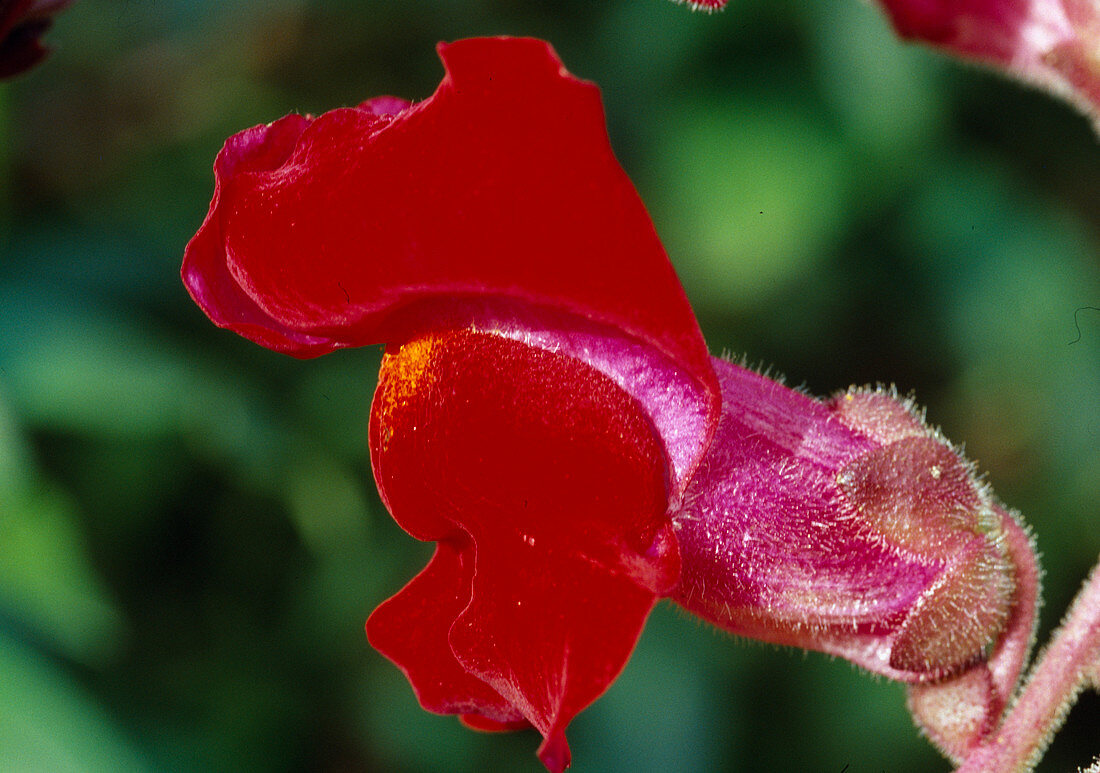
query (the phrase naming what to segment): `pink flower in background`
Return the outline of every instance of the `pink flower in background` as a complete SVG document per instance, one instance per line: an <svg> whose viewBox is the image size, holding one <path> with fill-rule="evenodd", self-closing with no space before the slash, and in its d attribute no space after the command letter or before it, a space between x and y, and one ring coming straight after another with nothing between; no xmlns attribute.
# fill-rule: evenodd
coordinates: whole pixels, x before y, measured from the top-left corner
<svg viewBox="0 0 1100 773"><path fill-rule="evenodd" d="M40 43L40 38L52 25L54 15L69 5L72 0L0 0L0 79L12 77L29 69L42 60L48 53L48 49Z"/></svg>
<svg viewBox="0 0 1100 773"><path fill-rule="evenodd" d="M1092 119L1095 127L1100 131L1100 0L879 0L899 36L934 46L949 54L990 66L1065 98ZM713 11L725 8L728 0L684 0L696 10Z"/></svg>
<svg viewBox="0 0 1100 773"><path fill-rule="evenodd" d="M665 596L724 629L753 638L840 655L873 672L908 682L913 715L948 755L961 756L995 728L1030 647L1037 595L1036 563L1027 536L948 443L893 393L853 389L822 402L720 358L712 358L642 203L611 152L597 89L567 73L549 45L536 40L473 39L439 47L447 74L433 96L415 105L388 96L314 117L293 115L230 137L215 163L216 186L209 213L185 253L182 279L212 321L276 351L304 357L383 341L387 346L370 415L369 441L375 480L391 515L411 536L438 544L429 566L371 615L369 641L404 671L423 706L487 731L533 726L545 737L539 756L552 771L569 765L565 728L620 673L655 602Z"/></svg>
<svg viewBox="0 0 1100 773"><path fill-rule="evenodd" d="M954 55L996 67L1070 100L1100 127L1100 2L1096 0L881 0L899 36L930 44Z"/></svg>

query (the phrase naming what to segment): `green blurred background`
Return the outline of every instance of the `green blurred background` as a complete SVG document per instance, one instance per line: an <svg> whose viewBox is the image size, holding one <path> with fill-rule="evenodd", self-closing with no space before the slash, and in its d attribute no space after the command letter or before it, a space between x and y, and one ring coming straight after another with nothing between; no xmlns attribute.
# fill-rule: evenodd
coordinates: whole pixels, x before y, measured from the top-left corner
<svg viewBox="0 0 1100 773"><path fill-rule="evenodd" d="M664 0L352 2L348 0L78 0L48 36L57 51L42 67L0 89L0 769L14 771L537 771L535 734L481 735L419 709L401 674L368 647L361 627L369 611L419 570L431 550L398 530L377 500L366 453L366 417L378 363L378 349L346 351L305 363L268 352L208 324L177 279L182 247L203 219L212 189L211 162L227 135L292 111L318 112L380 94L426 98L439 81L436 41L485 34L533 35L551 40L572 72L601 84L616 152L647 202L714 350L743 354L819 394L878 380L915 393L949 437L965 444L1003 500L1027 514L1046 568L1043 640L1100 552L1100 312L1077 308L1100 305L1100 147L1084 119L1053 99L894 40L876 8L858 0L738 0L721 15L696 14ZM949 767L910 725L901 686L861 675L845 662L734 640L661 605L621 678L570 729L577 771L944 771ZM1100 751L1100 698L1084 696L1040 769L1070 771Z"/></svg>

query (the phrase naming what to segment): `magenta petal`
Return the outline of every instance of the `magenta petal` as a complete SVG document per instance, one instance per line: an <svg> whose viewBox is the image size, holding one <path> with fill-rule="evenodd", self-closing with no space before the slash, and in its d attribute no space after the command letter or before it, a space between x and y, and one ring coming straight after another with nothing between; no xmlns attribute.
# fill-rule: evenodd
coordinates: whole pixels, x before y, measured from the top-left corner
<svg viewBox="0 0 1100 773"><path fill-rule="evenodd" d="M682 2L690 6L693 10L711 12L722 9L727 5L727 0L672 0L675 2Z"/></svg>
<svg viewBox="0 0 1100 773"><path fill-rule="evenodd" d="M723 391L723 413L714 440L687 489L682 510L673 516L682 555L682 579L674 600L724 628L746 636L841 655L870 670L901 680L918 681L944 676L977 661L1006 624L1012 591L1011 564L1001 546L1000 524L963 463L896 400L884 394L850 393L831 403L823 403L727 362L714 362ZM972 610L967 620L957 621L960 602Z"/></svg>
<svg viewBox="0 0 1100 773"><path fill-rule="evenodd" d="M396 116L412 106L412 103L407 100L401 98L390 96L380 96L366 100L359 105L358 109L377 116Z"/></svg>
<svg viewBox="0 0 1100 773"><path fill-rule="evenodd" d="M961 57L989 64L1068 99L1096 122L1100 121L1100 5L1094 0L881 0L899 35L927 43Z"/></svg>
<svg viewBox="0 0 1100 773"><path fill-rule="evenodd" d="M714 361L723 391L723 413L714 440L686 493L683 510L674 517L682 555L682 582L675 600L706 617L740 621L741 634L772 639L805 622L808 610L813 610L817 626L843 622L875 629L904 612L936 576L936 569L908 559L865 537L862 525L854 518L838 519L836 471L853 458L876 448L870 440L831 418L826 405L731 363Z"/></svg>

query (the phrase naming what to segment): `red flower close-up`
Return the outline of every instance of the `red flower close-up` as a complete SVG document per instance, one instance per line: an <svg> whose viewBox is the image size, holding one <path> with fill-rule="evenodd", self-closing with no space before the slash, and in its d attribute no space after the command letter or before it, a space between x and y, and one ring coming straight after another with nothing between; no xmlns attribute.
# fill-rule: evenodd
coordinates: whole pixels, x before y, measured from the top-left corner
<svg viewBox="0 0 1100 773"><path fill-rule="evenodd" d="M230 137L215 163L215 191L206 219L186 249L182 277L192 297L214 322L275 351L305 358L352 346L387 345L368 425L371 460L380 495L396 522L414 538L437 543L429 566L372 614L366 626L370 643L404 672L424 709L456 715L475 730L538 729L544 739L538 756L554 772L569 766L566 728L621 672L653 606L665 597L724 630L751 638L839 655L872 672L907 683L913 718L946 755L960 760L996 727L1017 683L1031 644L1039 588L1034 553L1024 528L977 478L973 469L909 402L886 389L851 389L821 401L708 352L697 322L641 200L611 151L598 89L568 73L548 44L533 39L469 39L439 47L446 73L435 94L418 104L386 96L314 117L292 115Z"/></svg>

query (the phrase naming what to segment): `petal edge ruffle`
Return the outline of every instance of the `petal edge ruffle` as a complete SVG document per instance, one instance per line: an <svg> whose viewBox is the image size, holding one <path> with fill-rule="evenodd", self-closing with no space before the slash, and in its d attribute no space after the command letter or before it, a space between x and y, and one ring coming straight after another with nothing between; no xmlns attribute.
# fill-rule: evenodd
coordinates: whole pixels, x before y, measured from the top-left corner
<svg viewBox="0 0 1100 773"><path fill-rule="evenodd" d="M428 657L418 643L383 628L405 625L396 605L410 606L414 617L424 608L437 616L428 630L447 630L447 651L436 658L451 658L464 668L463 679L478 678L514 708L515 715L505 717L494 702L488 711L462 704L459 713L486 716L490 729L521 715L545 736L540 756L552 771L569 764L564 732L569 721L603 692L623 667L656 600L671 591L679 577L679 553L667 514L667 471L662 445L642 407L603 374L579 360L496 335L459 331L420 337L386 353L371 416L372 461L379 489L395 520L416 538L442 541L432 565L445 555L444 542L462 546L451 565L452 576L472 556L473 568L467 597L450 593L444 606L427 599L419 609L411 600L423 594L402 592L371 616L371 641L401 645L384 651L410 675L430 673L435 666L408 662ZM446 587L462 588L465 580L452 578ZM430 650L443 646L434 633Z"/></svg>
<svg viewBox="0 0 1100 773"><path fill-rule="evenodd" d="M313 356L339 347L377 343L402 337L387 324L394 313L415 302L447 297L501 297L563 311L610 326L658 349L705 387L716 417L717 390L706 347L687 300L642 204L611 150L597 88L568 74L549 45L536 39L469 39L439 47L447 73L433 96L396 114L376 115L381 107L335 110L308 121L283 160L239 174L227 159L240 148L235 137L224 148L210 214L185 255L184 275L194 297L215 322L292 355Z"/></svg>

